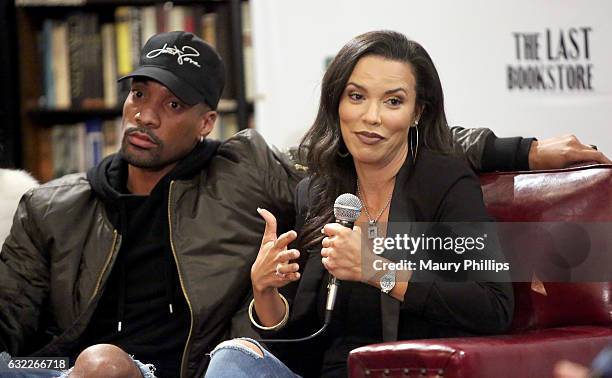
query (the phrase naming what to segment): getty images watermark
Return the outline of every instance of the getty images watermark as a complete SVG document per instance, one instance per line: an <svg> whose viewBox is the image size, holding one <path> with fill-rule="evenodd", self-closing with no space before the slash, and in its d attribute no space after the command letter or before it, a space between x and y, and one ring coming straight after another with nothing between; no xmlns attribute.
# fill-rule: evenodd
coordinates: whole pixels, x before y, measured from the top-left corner
<svg viewBox="0 0 612 378"><path fill-rule="evenodd" d="M539 280L553 282L606 282L612 279L612 228L611 222L458 222L448 223L393 222L386 224L378 223L378 235L385 236L368 239L368 233L363 233L362 247L369 252L362 258L362 269L365 275L376 276L376 272L393 270L410 272L410 281L429 282L433 280L512 282L531 282L536 276Z"/></svg>
<svg viewBox="0 0 612 378"><path fill-rule="evenodd" d="M469 236L448 236L444 237L438 236L427 236L423 233L418 236L411 236L407 234L397 234L393 237L377 237L372 240L372 250L375 254L380 255L387 250L399 251L414 256L419 250L421 253L428 252L452 253L462 255L467 252L480 252L485 251L488 234L485 233L477 237ZM372 264L373 269L379 271L383 270L434 271L448 271L459 272L460 270L491 271L497 272L510 270L509 262L501 262L491 259L465 259L461 261L435 261L431 259L420 259L413 261L404 259L397 262L376 259Z"/></svg>

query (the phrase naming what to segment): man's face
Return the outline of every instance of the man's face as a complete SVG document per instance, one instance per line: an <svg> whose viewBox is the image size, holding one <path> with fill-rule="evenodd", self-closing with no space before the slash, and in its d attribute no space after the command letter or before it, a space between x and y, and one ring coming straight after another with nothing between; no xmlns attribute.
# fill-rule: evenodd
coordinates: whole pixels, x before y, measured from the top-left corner
<svg viewBox="0 0 612 378"><path fill-rule="evenodd" d="M173 166L178 161L188 154L200 140L200 136L206 136L212 130L216 117L216 112L210 110L203 104L189 106L177 98L168 88L153 80L134 80L123 108L122 128L124 133L120 153L123 159L133 166L144 169L156 171Z"/></svg>

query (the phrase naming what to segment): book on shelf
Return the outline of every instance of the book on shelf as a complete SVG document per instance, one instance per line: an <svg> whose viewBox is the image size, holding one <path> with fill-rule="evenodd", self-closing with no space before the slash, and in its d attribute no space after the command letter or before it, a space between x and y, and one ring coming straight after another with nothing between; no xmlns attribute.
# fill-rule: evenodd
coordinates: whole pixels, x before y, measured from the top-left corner
<svg viewBox="0 0 612 378"><path fill-rule="evenodd" d="M103 141L102 120L97 118L89 119L85 122L86 139L85 142L85 163L87 168L95 166L102 160L104 148Z"/></svg>
<svg viewBox="0 0 612 378"><path fill-rule="evenodd" d="M118 78L116 62L116 45L115 26L111 23L104 23L101 27L102 55L103 75L103 82L104 104L106 108L115 108L118 104L118 95L117 78Z"/></svg>
<svg viewBox="0 0 612 378"><path fill-rule="evenodd" d="M168 28L167 26L168 31L184 30L187 31L185 27L186 27L186 22L185 22L187 14L186 10L186 6L173 5L170 9L168 13Z"/></svg>
<svg viewBox="0 0 612 378"><path fill-rule="evenodd" d="M201 21L200 22L202 30L202 39L204 40L216 48L217 44L216 34L217 26L217 22L216 13L206 12L200 16Z"/></svg>
<svg viewBox="0 0 612 378"><path fill-rule="evenodd" d="M158 9L162 9L164 8L153 6L145 6L140 9L141 15L141 37L140 39L143 43L158 32L158 22L157 15Z"/></svg>
<svg viewBox="0 0 612 378"><path fill-rule="evenodd" d="M222 95L225 98L235 98L235 79L233 74L234 70L234 62L232 58L232 43L230 30L227 26L231 24L231 18L229 6L219 6L215 14L215 46L219 54L225 63L226 77L225 86Z"/></svg>
<svg viewBox="0 0 612 378"><path fill-rule="evenodd" d="M122 125L121 118L119 117L115 119L107 120L103 121L102 126L103 148L102 156L105 157L111 154L118 152L121 146L122 138Z"/></svg>
<svg viewBox="0 0 612 378"><path fill-rule="evenodd" d="M131 54L132 48L130 17L130 9L126 6L116 7L115 14L115 26L116 48L116 65L118 78L127 75L133 70ZM129 82L124 81L118 84L118 97L119 101L125 98L129 92Z"/></svg>
<svg viewBox="0 0 612 378"><path fill-rule="evenodd" d="M51 127L51 136L49 146L51 152L50 167L45 168L46 176L50 179L72 173L83 172L96 165L105 157L118 151L121 143L121 118L103 121L98 118L92 118L82 122L71 124L59 124Z"/></svg>
<svg viewBox="0 0 612 378"><path fill-rule="evenodd" d="M39 36L39 53L42 58L41 58L43 74L43 87L42 89L43 93L39 103L42 107L55 107L56 102L55 99L55 90L53 74L53 63L52 40L54 25L54 21L50 19L44 20L42 30Z"/></svg>
<svg viewBox="0 0 612 378"><path fill-rule="evenodd" d="M71 83L69 64L68 33L68 27L66 21L57 21L52 24L51 49L52 52L51 67L47 67L52 71L52 76L54 92L54 107L59 108L71 108L71 95L70 91Z"/></svg>
<svg viewBox="0 0 612 378"><path fill-rule="evenodd" d="M139 7L129 6L128 9L128 17L131 45L129 52L131 59L131 65L133 69L139 65L140 55L140 50L143 45L146 41L141 41L141 29L142 27L141 12Z"/></svg>
<svg viewBox="0 0 612 378"><path fill-rule="evenodd" d="M243 53L244 69L244 74L245 96L248 101L253 101L255 95L253 57L252 34L251 22L250 3L248 2L241 2L242 29Z"/></svg>
<svg viewBox="0 0 612 378"><path fill-rule="evenodd" d="M71 103L73 107L82 108L104 108L104 102L102 52L101 33L97 14L77 11L67 16L70 80Z"/></svg>

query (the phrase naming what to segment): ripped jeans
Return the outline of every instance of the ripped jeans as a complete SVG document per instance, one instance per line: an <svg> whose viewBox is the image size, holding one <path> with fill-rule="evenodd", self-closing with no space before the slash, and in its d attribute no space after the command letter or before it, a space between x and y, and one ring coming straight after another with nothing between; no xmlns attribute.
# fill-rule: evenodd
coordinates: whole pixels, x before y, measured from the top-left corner
<svg viewBox="0 0 612 378"><path fill-rule="evenodd" d="M210 353L211 359L204 378L240 378L255 377L278 378L299 378L300 376L295 374L284 364L273 355L265 349L255 340L248 338L240 338L236 340L246 340L258 346L263 353L263 357L259 355L254 351L234 340L229 340L221 343Z"/></svg>

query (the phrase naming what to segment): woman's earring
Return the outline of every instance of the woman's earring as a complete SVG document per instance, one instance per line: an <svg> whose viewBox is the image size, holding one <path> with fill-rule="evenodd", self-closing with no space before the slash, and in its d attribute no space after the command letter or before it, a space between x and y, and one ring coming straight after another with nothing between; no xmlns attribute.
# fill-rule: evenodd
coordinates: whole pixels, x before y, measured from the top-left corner
<svg viewBox="0 0 612 378"><path fill-rule="evenodd" d="M413 163L415 165L418 152L418 143L419 145L418 138L419 140L418 131L418 121L415 121L413 127L410 128L409 135L409 142L410 152L412 159Z"/></svg>
<svg viewBox="0 0 612 378"><path fill-rule="evenodd" d="M202 135L200 135L199 140L201 144L204 140L204 136Z"/></svg>

